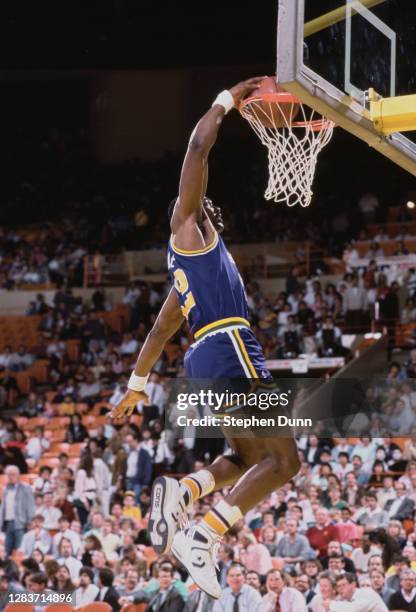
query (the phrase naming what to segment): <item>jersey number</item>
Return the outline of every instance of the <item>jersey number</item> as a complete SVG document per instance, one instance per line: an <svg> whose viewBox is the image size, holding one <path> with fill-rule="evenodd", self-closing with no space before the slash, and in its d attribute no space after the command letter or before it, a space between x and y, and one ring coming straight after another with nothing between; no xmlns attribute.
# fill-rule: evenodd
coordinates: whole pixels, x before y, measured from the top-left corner
<svg viewBox="0 0 416 612"><path fill-rule="evenodd" d="M182 313L186 319L188 319L190 310L196 305L192 292L188 291L189 285L185 272L181 269L176 269L174 273L174 282L175 288L184 298L184 304L181 308Z"/></svg>

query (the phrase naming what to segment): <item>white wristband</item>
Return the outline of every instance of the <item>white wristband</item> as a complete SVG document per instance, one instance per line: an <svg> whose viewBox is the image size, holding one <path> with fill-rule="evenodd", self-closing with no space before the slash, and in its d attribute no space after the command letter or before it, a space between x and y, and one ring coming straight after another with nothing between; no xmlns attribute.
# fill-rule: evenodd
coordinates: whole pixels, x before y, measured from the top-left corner
<svg viewBox="0 0 416 612"><path fill-rule="evenodd" d="M234 99L232 95L229 90L225 90L220 93L214 101L212 105L212 106L217 105L222 105L225 110L225 114L226 114L233 108L235 104Z"/></svg>
<svg viewBox="0 0 416 612"><path fill-rule="evenodd" d="M149 377L149 373L147 376L137 376L134 371L133 371L130 376L128 384L128 389L138 392L140 392L144 391L146 385Z"/></svg>

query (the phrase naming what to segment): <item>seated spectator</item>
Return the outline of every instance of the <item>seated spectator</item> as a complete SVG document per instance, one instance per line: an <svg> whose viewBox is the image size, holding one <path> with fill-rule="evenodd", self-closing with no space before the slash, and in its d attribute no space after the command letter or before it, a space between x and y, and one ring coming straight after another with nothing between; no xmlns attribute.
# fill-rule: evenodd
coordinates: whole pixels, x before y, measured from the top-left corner
<svg viewBox="0 0 416 612"><path fill-rule="evenodd" d="M122 606L133 602L139 600L145 601L147 598L146 594L143 588L143 584L140 584L139 577L139 572L135 569L128 569L127 576L124 585L117 588L120 597L119 602L120 606Z"/></svg>
<svg viewBox="0 0 416 612"><path fill-rule="evenodd" d="M364 527L364 532L369 532L381 528L387 528L388 520L387 512L381 509L378 504L377 495L374 493L370 492L366 494L364 505L365 503L365 506L355 518L356 522Z"/></svg>
<svg viewBox="0 0 416 612"><path fill-rule="evenodd" d="M3 350L0 354L0 371L5 371L3 370L11 369L13 365L13 357L12 348L10 345L6 345Z"/></svg>
<svg viewBox="0 0 416 612"><path fill-rule="evenodd" d="M114 527L113 521L111 519L107 519L103 521L102 533L98 537L98 538L102 545L103 550L105 554L108 559L113 558L116 551L120 546L120 536L113 531Z"/></svg>
<svg viewBox="0 0 416 612"><path fill-rule="evenodd" d="M273 569L268 572L266 583L267 593L263 598L259 610L262 612L273 612L277 609L287 612L307 612L306 599L298 590L288 586L287 585L280 571Z"/></svg>
<svg viewBox="0 0 416 612"><path fill-rule="evenodd" d="M65 593L66 594L73 593L76 589L76 588L71 577L69 569L66 565L62 565L58 570L52 585L52 589L57 592Z"/></svg>
<svg viewBox="0 0 416 612"><path fill-rule="evenodd" d="M360 542L360 545L354 548L351 555L351 559L353 562L357 572L367 573L369 568L368 565L369 561L373 556L381 553L381 547L376 544L371 542L369 535L363 535Z"/></svg>
<svg viewBox="0 0 416 612"><path fill-rule="evenodd" d="M323 323L315 335L318 344L320 356L326 357L329 356L336 356L345 355L347 352L342 345L342 333L339 327L335 326L332 317L328 316Z"/></svg>
<svg viewBox="0 0 416 612"><path fill-rule="evenodd" d="M20 546L20 550L22 550L26 557L30 557L35 549L38 549L46 554L51 550L52 539L48 531L44 528L45 520L44 516L40 515L35 515L32 520L30 529L24 534Z"/></svg>
<svg viewBox="0 0 416 612"><path fill-rule="evenodd" d="M83 442L88 438L88 433L81 421L81 417L77 414L74 414L71 418L70 424L66 436L66 441L70 443L76 443Z"/></svg>
<svg viewBox="0 0 416 612"><path fill-rule="evenodd" d="M378 242L372 242L370 245L369 249L366 254L365 257L371 260L371 259L375 259L379 257L384 257L384 251L380 246Z"/></svg>
<svg viewBox="0 0 416 612"><path fill-rule="evenodd" d="M101 542L97 536L92 534L84 536L83 551L81 558L82 565L85 567L92 567L93 563L93 559L94 551L98 550L100 551L102 550L102 546Z"/></svg>
<svg viewBox="0 0 416 612"><path fill-rule="evenodd" d="M58 549L58 556L57 560L60 566L64 565L69 571L71 579L74 583L78 581L79 573L82 567L82 563L75 557L72 545L70 539L62 538L59 544Z"/></svg>
<svg viewBox="0 0 416 612"><path fill-rule="evenodd" d="M413 500L408 497L406 488L403 482L397 481L394 486L396 497L395 499L387 501L384 507L384 509L387 513L389 519L403 520L408 519L413 519L415 504Z"/></svg>
<svg viewBox="0 0 416 612"><path fill-rule="evenodd" d="M229 568L227 572L227 586L224 590L220 599L216 600L213 605L212 612L227 612L234 609L234 605L238 605L239 609L254 610L260 610L262 600L260 593L246 583L246 572L243 566L237 563L233 563Z"/></svg>
<svg viewBox="0 0 416 612"><path fill-rule="evenodd" d="M218 564L218 571L219 573L218 580L222 588L225 588L227 584L227 573L229 568L232 564L234 560L234 551L232 547L223 543L219 547Z"/></svg>
<svg viewBox="0 0 416 612"><path fill-rule="evenodd" d="M335 577L329 572L325 571L318 575L318 579L319 593L314 596L310 603L310 608L311 612L325 612L330 609L330 603L335 600L336 594L336 586Z"/></svg>
<svg viewBox="0 0 416 612"><path fill-rule="evenodd" d="M388 568L387 574L388 574L386 583L387 587L392 589L394 591L399 591L400 587L400 578L402 571L406 570L411 568L410 560L406 557L401 554L397 554L393 556L392 562L392 566Z"/></svg>
<svg viewBox="0 0 416 612"><path fill-rule="evenodd" d="M392 594L388 602L389 608L391 610L411 610L416 609L416 575L414 571L409 569L404 569L400 574L400 590L398 590Z"/></svg>
<svg viewBox="0 0 416 612"><path fill-rule="evenodd" d="M273 557L277 555L276 551L277 549L277 543L276 539L277 535L277 531L275 527L271 525L262 528L260 534L260 540L266 547L269 551L270 555Z"/></svg>
<svg viewBox="0 0 416 612"><path fill-rule="evenodd" d="M80 549L81 545L81 540L80 536L77 532L70 528L70 522L66 516L62 515L58 521L58 531L53 537L52 550L55 557L58 553L60 543L63 538L70 541L74 554L77 555Z"/></svg>
<svg viewBox="0 0 416 612"><path fill-rule="evenodd" d="M260 575L256 572L254 571L250 571L246 573L246 583L247 585L252 587L253 588L261 594L261 589L262 587L260 579Z"/></svg>
<svg viewBox="0 0 416 612"><path fill-rule="evenodd" d="M47 492L42 495L42 504L39 509L39 513L44 517L44 528L47 530L57 530L59 527L59 519L62 514L60 510L54 506L53 499L53 495L51 492Z"/></svg>
<svg viewBox="0 0 416 612"><path fill-rule="evenodd" d="M305 536L298 533L298 521L295 519L290 519L286 521L286 533L278 542L274 555L275 556L282 558L284 565L292 565L302 561L305 557L312 552L310 546L308 539Z"/></svg>
<svg viewBox="0 0 416 612"><path fill-rule="evenodd" d="M94 601L102 601L107 603L110 605L113 612L119 612L120 608L119 600L120 598L118 591L113 586L114 579L114 575L112 571L108 568L103 568L99 570L98 577L98 581L99 591Z"/></svg>
<svg viewBox="0 0 416 612"><path fill-rule="evenodd" d="M319 558L327 557L327 549L329 542L338 538L338 531L336 525L332 524L329 515L329 511L325 508L318 508L315 513L315 525L309 528L305 534L310 544L316 551Z"/></svg>
<svg viewBox="0 0 416 612"><path fill-rule="evenodd" d="M335 612L343 612L352 609L351 604L355 605L355 609L372 610L382 612L387 612L387 608L380 596L371 589L367 587L361 588L357 588L357 579L353 574L345 573L336 577L336 586L339 597L339 601L332 601L328 609Z"/></svg>
<svg viewBox="0 0 416 612"><path fill-rule="evenodd" d="M39 426L35 428L33 436L29 438L26 448L26 456L31 459L34 459L37 463L45 451L49 450L50 446L50 442L44 435L44 426Z"/></svg>
<svg viewBox="0 0 416 612"><path fill-rule="evenodd" d="M131 333L126 333L123 337L123 341L120 347L120 353L123 355L128 355L128 356L137 354L138 348L138 342Z"/></svg>
<svg viewBox="0 0 416 612"><path fill-rule="evenodd" d="M352 573L355 573L355 568L354 564L350 558L345 556L343 553L342 547L340 541L334 540L328 543L327 553L328 553L326 557L322 558L321 562L324 569L328 569L328 564L331 557L334 556L340 557L343 559L345 570Z"/></svg>
<svg viewBox="0 0 416 612"><path fill-rule="evenodd" d="M25 345L19 345L17 352L13 353L12 357L11 366L10 366L12 370L17 372L27 370L32 364L34 360L33 356L29 353Z"/></svg>
<svg viewBox="0 0 416 612"><path fill-rule="evenodd" d="M79 585L75 592L75 599L74 603L77 608L91 603L96 600L96 598L99 592L99 588L93 583L94 575L92 569L88 567L82 567L79 572Z"/></svg>
<svg viewBox="0 0 416 612"><path fill-rule="evenodd" d="M407 325L416 321L416 306L413 297L408 298L404 307L402 308L400 316L400 323Z"/></svg>
<svg viewBox="0 0 416 612"><path fill-rule="evenodd" d="M391 595L394 593L394 590L386 586L385 576L384 572L376 569L370 571L369 574L372 589L381 597L384 602L388 607Z"/></svg>
<svg viewBox="0 0 416 612"><path fill-rule="evenodd" d="M256 538L249 528L245 527L239 534L239 543L241 547L239 551L239 556L242 563L248 571L252 570L256 571L261 575L265 576L272 566L272 563L269 551L263 544L257 542Z"/></svg>

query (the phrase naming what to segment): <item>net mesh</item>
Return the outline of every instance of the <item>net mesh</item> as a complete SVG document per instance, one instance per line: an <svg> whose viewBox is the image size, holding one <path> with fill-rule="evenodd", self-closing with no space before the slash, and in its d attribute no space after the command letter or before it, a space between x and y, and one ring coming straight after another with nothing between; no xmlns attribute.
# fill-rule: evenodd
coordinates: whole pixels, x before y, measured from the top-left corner
<svg viewBox="0 0 416 612"><path fill-rule="evenodd" d="M323 118L313 110L294 100L290 102L280 102L275 99L268 101L266 96L245 100L240 108L240 113L250 124L262 143L268 150L268 163L269 179L264 198L277 202L285 202L289 207L298 204L304 207L310 204L313 193L311 188L315 172L318 154L331 139L334 127L333 122Z"/></svg>

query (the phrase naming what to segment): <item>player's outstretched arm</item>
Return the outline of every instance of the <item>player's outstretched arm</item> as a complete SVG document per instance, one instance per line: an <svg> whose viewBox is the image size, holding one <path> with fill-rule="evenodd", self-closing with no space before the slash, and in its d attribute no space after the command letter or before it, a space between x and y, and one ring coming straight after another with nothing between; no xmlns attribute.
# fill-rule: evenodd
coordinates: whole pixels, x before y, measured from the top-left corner
<svg viewBox="0 0 416 612"><path fill-rule="evenodd" d="M203 197L205 194L207 178L207 166L209 153L216 140L221 123L225 114L233 107L238 107L241 101L256 89L265 77L255 77L240 83L220 94L215 101L212 107L199 121L191 136L182 169L179 188L179 196L172 222L172 231L192 216L197 216L200 212Z"/></svg>
<svg viewBox="0 0 416 612"><path fill-rule="evenodd" d="M173 336L183 323L184 319L175 290L172 288L161 309L158 316L141 349L136 364L135 369L130 379L126 393L120 401L114 408L111 413L111 418L120 418L124 416L131 416L138 402L142 400L147 401L147 397L145 393L144 389L149 373L159 358L167 341Z"/></svg>

